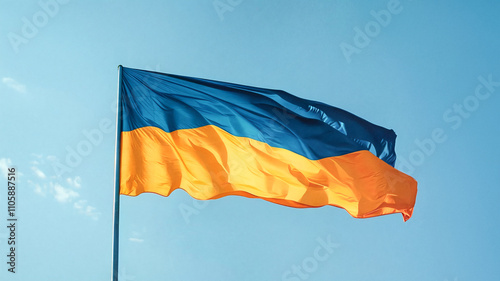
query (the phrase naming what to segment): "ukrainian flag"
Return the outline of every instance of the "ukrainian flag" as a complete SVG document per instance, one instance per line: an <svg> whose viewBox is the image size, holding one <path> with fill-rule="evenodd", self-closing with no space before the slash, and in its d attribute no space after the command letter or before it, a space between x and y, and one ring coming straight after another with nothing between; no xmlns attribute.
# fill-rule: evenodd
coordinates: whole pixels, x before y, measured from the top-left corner
<svg viewBox="0 0 500 281"><path fill-rule="evenodd" d="M194 198L202 200L214 199L230 195L258 198L286 206L302 208L330 205L342 208L357 219L395 213L402 213L405 221L411 217L416 198L417 184L413 178L395 169L395 132L373 124L346 111L318 102L298 98L283 91L266 89L196 78L140 70L122 67L119 87L120 131L120 194L134 196L147 192L168 196L176 189L183 189Z"/></svg>

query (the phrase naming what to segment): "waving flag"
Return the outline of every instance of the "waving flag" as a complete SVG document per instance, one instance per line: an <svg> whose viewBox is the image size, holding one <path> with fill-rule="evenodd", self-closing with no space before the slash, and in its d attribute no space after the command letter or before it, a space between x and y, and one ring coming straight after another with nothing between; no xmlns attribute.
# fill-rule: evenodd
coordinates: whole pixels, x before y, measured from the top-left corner
<svg viewBox="0 0 500 281"><path fill-rule="evenodd" d="M302 208L330 205L342 208L357 219L401 212L405 221L411 217L416 198L417 184L415 179L393 168L396 157L394 149L396 136L393 131L373 124L346 111L318 102L302 99L281 91L127 68L123 68L119 87L120 95L121 123L119 129L121 139L119 175L120 194L134 196L147 192L168 196L176 189L182 189L196 199L205 200L231 195L259 198L286 206Z"/></svg>

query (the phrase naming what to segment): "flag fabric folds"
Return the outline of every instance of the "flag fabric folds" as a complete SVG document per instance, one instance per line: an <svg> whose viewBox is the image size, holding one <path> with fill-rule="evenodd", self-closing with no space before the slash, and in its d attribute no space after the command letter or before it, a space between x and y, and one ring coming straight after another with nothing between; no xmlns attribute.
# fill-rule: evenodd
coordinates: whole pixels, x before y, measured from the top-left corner
<svg viewBox="0 0 500 281"><path fill-rule="evenodd" d="M120 194L134 196L147 192L168 196L176 189L183 189L194 198L202 200L214 199L230 195L259 198L282 205L299 208L318 207L329 205L340 207L356 218L364 218L401 212L405 221L411 217L416 198L417 184L413 178L393 168L396 158L394 150L396 135L393 131L373 124L346 111L318 102L302 99L280 90L272 90L203 79L140 70L123 67L120 86L121 136L120 165Z"/></svg>

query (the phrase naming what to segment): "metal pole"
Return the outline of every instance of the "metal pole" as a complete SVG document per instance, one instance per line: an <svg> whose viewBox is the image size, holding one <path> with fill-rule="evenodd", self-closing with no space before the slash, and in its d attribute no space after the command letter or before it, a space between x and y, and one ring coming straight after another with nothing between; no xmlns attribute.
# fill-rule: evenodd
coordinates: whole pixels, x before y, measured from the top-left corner
<svg viewBox="0 0 500 281"><path fill-rule="evenodd" d="M112 254L112 281L118 281L118 276L119 264L118 260L119 256L119 218L120 196L120 150L122 125L121 108L121 91L122 71L122 67L120 64L118 67L117 108L116 126L115 161L115 188L114 197L113 220L113 231Z"/></svg>

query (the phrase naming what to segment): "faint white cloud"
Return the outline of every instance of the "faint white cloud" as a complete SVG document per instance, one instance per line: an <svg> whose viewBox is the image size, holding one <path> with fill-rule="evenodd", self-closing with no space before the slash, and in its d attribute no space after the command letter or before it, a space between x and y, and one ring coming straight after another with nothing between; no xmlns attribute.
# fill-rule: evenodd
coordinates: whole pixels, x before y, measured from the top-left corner
<svg viewBox="0 0 500 281"><path fill-rule="evenodd" d="M12 78L8 77L3 77L2 80L3 83L10 88L20 93L26 93L26 86L18 82Z"/></svg>
<svg viewBox="0 0 500 281"><path fill-rule="evenodd" d="M97 212L95 207L88 205L86 200L79 200L73 204L74 208L78 210L81 213L97 221L100 215L100 212Z"/></svg>
<svg viewBox="0 0 500 281"><path fill-rule="evenodd" d="M44 197L46 196L46 192L47 188L45 184L43 186L38 183L36 183L30 180L27 180L28 184L32 185L34 189L34 192L39 195Z"/></svg>
<svg viewBox="0 0 500 281"><path fill-rule="evenodd" d="M136 243L143 243L144 241L144 239L136 238L131 237L130 239L129 237L129 241Z"/></svg>
<svg viewBox="0 0 500 281"><path fill-rule="evenodd" d="M39 177L41 179L45 179L46 177L45 173L44 173L39 169L35 166L34 166L31 168L38 178Z"/></svg>
<svg viewBox="0 0 500 281"><path fill-rule="evenodd" d="M8 158L0 158L0 172L1 172L3 177L5 178L7 177L8 169L12 164L10 159Z"/></svg>
<svg viewBox="0 0 500 281"><path fill-rule="evenodd" d="M83 214L95 220L98 220L100 213L96 211L96 208L91 206L86 206L84 212L83 210Z"/></svg>
<svg viewBox="0 0 500 281"><path fill-rule="evenodd" d="M74 203L74 207L79 210L82 210L85 206L87 203L87 201L85 200L80 200Z"/></svg>
<svg viewBox="0 0 500 281"><path fill-rule="evenodd" d="M31 155L35 157L37 159L30 161L30 165L31 164L36 166L44 164L44 162L43 155L41 154L32 153Z"/></svg>
<svg viewBox="0 0 500 281"><path fill-rule="evenodd" d="M57 183L53 184L52 182L51 184L52 188L55 194L54 193L54 198L58 201L62 203L70 202L75 198L79 197L79 193L76 192L70 189L64 187Z"/></svg>
<svg viewBox="0 0 500 281"><path fill-rule="evenodd" d="M52 155L48 155L46 158L47 160L52 161L56 161L59 159L57 157Z"/></svg>
<svg viewBox="0 0 500 281"><path fill-rule="evenodd" d="M76 188L80 188L81 186L81 178L78 176L74 177L73 179L69 178L66 179L67 183Z"/></svg>
<svg viewBox="0 0 500 281"><path fill-rule="evenodd" d="M57 157L52 155L45 156L42 154L31 153L34 158L30 163L32 164L31 170L38 177L33 181L28 179L28 183L32 186L35 193L45 197L47 193L54 196L54 199L61 203L72 203L74 208L80 213L94 220L98 220L101 214L95 207L88 204L87 200L81 199L80 193L75 189L80 189L82 186L82 178L78 176L63 178L59 176L49 176L50 180L47 180L47 176L39 167L45 167L45 165L49 165L51 161L57 160ZM0 169L3 166L7 167L11 160L0 159ZM40 179L46 180L41 182Z"/></svg>
<svg viewBox="0 0 500 281"><path fill-rule="evenodd" d="M141 237L144 230L142 232L138 231L133 231L128 240L131 242L138 243L143 243L144 241L145 240L139 237Z"/></svg>
<svg viewBox="0 0 500 281"><path fill-rule="evenodd" d="M32 153L32 155L39 159L42 159L43 158L43 154L40 154Z"/></svg>
<svg viewBox="0 0 500 281"><path fill-rule="evenodd" d="M56 179L61 179L61 177L56 171L54 168L54 163L59 162L59 160L57 156L51 155L49 155L44 158L47 160L48 160L48 164L51 166L52 170L55 173L52 173L51 178Z"/></svg>
<svg viewBox="0 0 500 281"><path fill-rule="evenodd" d="M41 186L39 185L41 184L35 184L35 190L34 188L35 193L41 195L41 196L45 196L45 193L43 191Z"/></svg>

